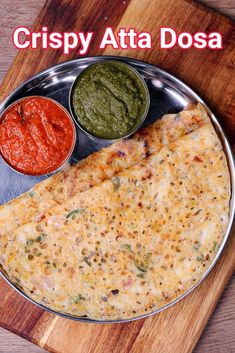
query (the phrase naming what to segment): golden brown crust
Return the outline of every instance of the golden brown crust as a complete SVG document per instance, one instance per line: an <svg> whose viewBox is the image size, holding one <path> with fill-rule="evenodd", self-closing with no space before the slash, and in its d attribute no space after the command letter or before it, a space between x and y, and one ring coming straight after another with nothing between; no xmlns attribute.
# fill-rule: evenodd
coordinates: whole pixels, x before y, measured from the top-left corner
<svg viewBox="0 0 235 353"><path fill-rule="evenodd" d="M13 242L6 239L5 248L1 255L1 262L9 277L20 286L33 299L53 309L75 315L85 315L94 319L125 319L151 312L174 300L194 285L200 278L212 261L221 242L228 223L230 192L230 179L226 159L219 140L210 122L206 125L164 146L156 153L107 180L69 199L61 205L48 210L43 220L24 225L12 233Z"/></svg>
<svg viewBox="0 0 235 353"><path fill-rule="evenodd" d="M64 202L78 193L82 192L99 183L106 179L110 179L114 175L135 164L149 155L157 152L163 146L190 132L195 130L206 123L209 119L203 106L199 104L188 111L183 111L178 114L173 114L167 115L146 128L141 130L129 139L119 141L95 153L73 166L71 166L38 184L28 192L13 200L5 204L0 206L0 236L9 233L21 225L35 220L39 220L44 217L44 212L48 209Z"/></svg>

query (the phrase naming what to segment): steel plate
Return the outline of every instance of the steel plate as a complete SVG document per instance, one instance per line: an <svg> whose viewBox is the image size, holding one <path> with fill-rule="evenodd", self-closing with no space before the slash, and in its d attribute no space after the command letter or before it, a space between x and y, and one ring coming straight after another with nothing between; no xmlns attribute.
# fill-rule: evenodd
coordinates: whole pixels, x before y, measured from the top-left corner
<svg viewBox="0 0 235 353"><path fill-rule="evenodd" d="M167 308L182 299L194 289L209 273L217 261L224 247L229 235L233 221L235 206L235 199L234 192L235 188L234 163L231 149L220 125L218 121L206 104L193 90L181 81L172 75L156 67L145 62L123 57L107 56L98 56L96 57L89 57L65 62L47 69L39 73L21 85L11 94L10 94L0 106L0 114L13 102L23 97L35 95L47 96L57 101L69 111L69 94L71 86L79 73L84 69L90 65L101 61L110 60L120 60L134 67L142 76L145 80L149 89L150 95L150 109L144 124L147 125L167 113L176 113L182 110L191 103L200 102L206 107L224 147L231 175L232 194L230 206L230 218L227 230L216 256L210 266L198 282L184 294L170 303L149 314L127 320L107 321L101 321L93 320L83 317L78 317L57 312L35 302L31 299L20 289L13 284L2 271L1 275L21 294L35 304L44 309L67 318L82 321L99 323L126 322L153 315ZM34 185L46 177L36 177L21 175L16 172L6 165L2 158L0 161L0 204L4 203L9 200L16 197L29 189ZM78 140L70 162L75 162L109 144L109 142L95 139L90 137L77 128Z"/></svg>

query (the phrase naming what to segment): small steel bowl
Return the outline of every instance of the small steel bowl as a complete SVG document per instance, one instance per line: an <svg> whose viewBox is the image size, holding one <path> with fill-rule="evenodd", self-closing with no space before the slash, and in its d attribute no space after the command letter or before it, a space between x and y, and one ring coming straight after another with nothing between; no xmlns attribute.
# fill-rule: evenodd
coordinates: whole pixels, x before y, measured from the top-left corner
<svg viewBox="0 0 235 353"><path fill-rule="evenodd" d="M75 79L71 87L69 94L69 104L70 112L77 126L87 135L91 137L99 140L110 141L116 141L130 136L138 130L146 119L149 110L150 104L150 96L148 88L146 82L136 69L129 65L119 60L108 60L104 61L101 61L97 63L93 64L90 65L83 70ZM120 136L116 138L106 138L93 134L85 128L82 125L79 120L79 118L75 112L73 105L73 95L75 87L75 86L77 82L85 72L89 70L95 66L98 66L105 63L105 64L109 64L118 63L118 65L121 65L131 71L136 77L142 85L144 89L145 93L146 105L145 109L142 115L138 124L133 127L133 129L126 134L122 136Z"/></svg>
<svg viewBox="0 0 235 353"><path fill-rule="evenodd" d="M13 166L9 163L7 161L3 155L0 150L0 155L5 163L13 170L18 173L23 175L34 176L36 177L41 176L45 176L53 174L57 172L63 168L68 162L74 150L77 139L77 137L76 128L73 120L69 112L59 103L53 99L46 97L37 95L34 95L30 96L26 96L15 101L8 106L0 115L0 121L5 113L9 110L15 105L28 98L43 98L43 99L52 101L52 102L65 112L71 123L71 124L73 131L73 139L71 147L69 152L67 156L61 164L56 169L46 173L33 174L24 172L19 170Z"/></svg>

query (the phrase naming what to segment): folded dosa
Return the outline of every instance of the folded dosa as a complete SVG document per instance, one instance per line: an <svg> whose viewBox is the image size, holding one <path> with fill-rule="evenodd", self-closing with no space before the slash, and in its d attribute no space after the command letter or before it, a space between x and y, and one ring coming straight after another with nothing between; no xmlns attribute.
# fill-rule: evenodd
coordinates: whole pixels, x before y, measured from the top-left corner
<svg viewBox="0 0 235 353"><path fill-rule="evenodd" d="M123 319L141 315L150 312L174 300L198 281L213 259L222 239L227 226L229 217L230 179L226 159L219 140L210 122L168 144L133 166L90 188L69 198L60 205L52 208L45 212L44 219L26 224L11 232L10 239L4 239L4 248L0 255L2 265L10 279L20 287L34 300L58 311L80 316L85 315L94 319ZM135 141L142 141L141 135Z"/></svg>
<svg viewBox="0 0 235 353"><path fill-rule="evenodd" d="M209 119L203 106L199 104L192 109L183 111L178 114L173 114L167 115L153 124L142 130L129 139L119 141L106 148L94 153L75 165L68 168L54 175L33 187L30 191L11 201L0 206L0 236L10 232L19 226L34 220L39 220L44 217L44 211L49 208L53 207L64 202L68 199L80 192L84 191L104 180L110 178L115 174L135 164L150 154L156 152L164 145L196 129L206 123Z"/></svg>

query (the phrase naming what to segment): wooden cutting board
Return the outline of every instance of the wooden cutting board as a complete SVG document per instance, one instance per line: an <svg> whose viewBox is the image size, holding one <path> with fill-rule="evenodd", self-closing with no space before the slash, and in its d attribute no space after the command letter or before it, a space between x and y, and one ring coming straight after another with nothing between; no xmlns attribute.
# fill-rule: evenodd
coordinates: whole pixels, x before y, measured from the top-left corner
<svg viewBox="0 0 235 353"><path fill-rule="evenodd" d="M111 0L51 0L46 3L33 26L33 31L39 31L43 25L47 25L50 31L95 31L94 38L88 55L106 54L123 55L147 61L171 72L187 83L205 99L219 118L229 137L231 143L235 145L235 101L234 97L235 59L235 28L229 20L190 1L182 0L133 0L129 1ZM233 231L221 259L209 276L197 289L183 300L165 311L150 318L124 324L114 324L100 325L79 323L61 318L48 313L28 302L17 293L1 278L0 282L0 325L53 352L74 353L92 353L105 352L109 353L146 352L163 353L174 352L178 353L192 352L234 269L235 263L235 235ZM75 50L68 57L59 51L49 50L20 51L6 76L1 88L0 97L1 101L20 83L39 71L57 63L77 57ZM186 31L192 33L200 31L210 32L219 31L223 37L224 49L219 51L190 49L184 50L177 48L159 51L159 30L162 25L175 28L177 32ZM145 51L129 50L98 49L100 40L106 26L110 26L114 29L134 27L139 31L149 31L153 37L153 49Z"/></svg>

